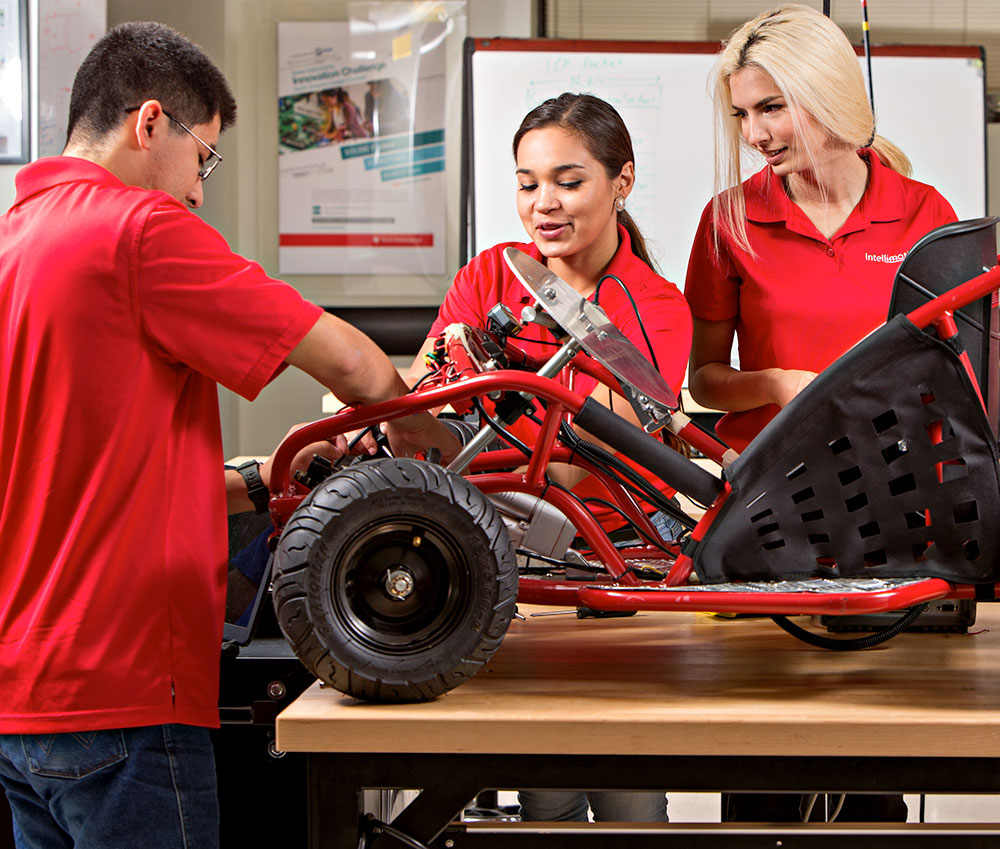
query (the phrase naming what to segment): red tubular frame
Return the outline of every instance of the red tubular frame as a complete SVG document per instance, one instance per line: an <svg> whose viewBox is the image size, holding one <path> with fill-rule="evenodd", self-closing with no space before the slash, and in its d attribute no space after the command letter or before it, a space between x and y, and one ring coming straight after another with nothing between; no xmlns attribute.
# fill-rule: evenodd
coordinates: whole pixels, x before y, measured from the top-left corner
<svg viewBox="0 0 1000 849"><path fill-rule="evenodd" d="M1000 265L993 268L922 305L908 314L907 317L916 327L925 328L940 318L947 312L953 312L982 297L1000 287Z"/></svg>
<svg viewBox="0 0 1000 849"><path fill-rule="evenodd" d="M475 376L461 382L414 393L359 408L350 408L331 417L307 424L286 438L275 453L272 465L271 491L279 497L289 497L298 494L292 489L289 472L292 460L299 451L312 443L337 435L446 405L473 395L480 396L496 391L522 391L560 405L573 414L577 414L586 399L571 391L554 380L528 372L503 370Z"/></svg>

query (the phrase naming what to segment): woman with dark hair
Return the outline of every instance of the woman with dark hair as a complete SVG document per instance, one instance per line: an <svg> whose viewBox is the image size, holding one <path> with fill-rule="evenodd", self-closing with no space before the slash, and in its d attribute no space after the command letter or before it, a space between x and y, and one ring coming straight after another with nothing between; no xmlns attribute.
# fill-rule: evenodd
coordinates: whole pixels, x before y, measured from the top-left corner
<svg viewBox="0 0 1000 849"><path fill-rule="evenodd" d="M432 350L435 338L452 322L487 327L487 311L502 302L517 315L534 300L503 262L502 251L510 245L543 263L586 298L598 303L617 327L657 367L676 393L680 390L691 340L691 321L686 302L677 287L656 274L641 233L626 209L626 200L635 187L633 150L630 136L619 114L610 104L592 95L565 93L543 103L527 114L513 138L518 213L531 242L498 244L482 252L458 272L424 344L409 371L411 384L426 371L424 356ZM637 421L629 404L586 375L577 375L575 390L596 400L633 422ZM532 356L545 359L553 353L549 331L529 324L517 341ZM575 468L549 469L557 481L587 497L586 474ZM597 508L592 511L607 527L621 519ZM654 523L665 518L656 513ZM658 524L661 534L670 532Z"/></svg>
<svg viewBox="0 0 1000 849"><path fill-rule="evenodd" d="M424 355L432 350L436 336L452 322L487 327L487 311L500 302L517 314L534 300L503 262L502 251L512 245L545 265L587 299L598 303L617 327L657 367L676 393L680 389L691 339L691 320L686 303L678 288L657 274L638 228L626 209L626 200L635 187L634 157L630 135L618 112L609 104L593 95L564 93L539 105L524 118L513 139L518 213L531 242L499 244L482 252L459 271L410 373L411 383L425 373ZM664 792L521 791L520 798L524 820L587 820L588 801L598 821L667 821ZM591 378L578 374L574 388L635 423L632 407ZM549 468L550 477L584 499L600 488L575 467ZM545 359L553 353L551 334L536 325L528 325L516 341L529 355ZM669 539L677 535L666 516L657 512L650 516L662 536ZM592 507L592 512L607 527L621 524L620 516Z"/></svg>

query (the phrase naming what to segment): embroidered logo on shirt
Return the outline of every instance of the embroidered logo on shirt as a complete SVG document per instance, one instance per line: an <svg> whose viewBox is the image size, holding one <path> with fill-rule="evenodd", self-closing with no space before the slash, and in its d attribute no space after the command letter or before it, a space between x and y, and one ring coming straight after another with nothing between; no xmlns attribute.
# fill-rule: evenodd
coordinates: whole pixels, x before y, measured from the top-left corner
<svg viewBox="0 0 1000 849"><path fill-rule="evenodd" d="M886 263L899 263L907 256L907 252L892 255L882 254L873 254L865 252L865 259L868 261Z"/></svg>

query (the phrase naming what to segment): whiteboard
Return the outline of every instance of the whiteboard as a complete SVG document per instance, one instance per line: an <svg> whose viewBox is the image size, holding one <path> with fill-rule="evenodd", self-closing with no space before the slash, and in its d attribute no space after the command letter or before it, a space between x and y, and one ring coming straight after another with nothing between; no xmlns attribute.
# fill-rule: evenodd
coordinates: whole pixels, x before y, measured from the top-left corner
<svg viewBox="0 0 1000 849"><path fill-rule="evenodd" d="M544 100L566 91L595 93L616 107L631 132L635 155L636 185L627 202L664 277L682 286L690 248L701 213L713 194L714 119L708 89L708 76L718 49L718 43L595 42L528 39L467 39L465 81L463 252L461 262L496 243L527 239L516 212L512 138L525 114ZM898 144L911 159L914 179L934 185L951 203L960 219L982 217L986 212L986 127L984 67L980 47L873 47L872 73L879 134Z"/></svg>
<svg viewBox="0 0 1000 849"><path fill-rule="evenodd" d="M105 34L107 15L107 0L38 0L38 88L37 103L38 125L38 146L37 155L41 157L59 154L65 145L71 89L79 66L99 38Z"/></svg>

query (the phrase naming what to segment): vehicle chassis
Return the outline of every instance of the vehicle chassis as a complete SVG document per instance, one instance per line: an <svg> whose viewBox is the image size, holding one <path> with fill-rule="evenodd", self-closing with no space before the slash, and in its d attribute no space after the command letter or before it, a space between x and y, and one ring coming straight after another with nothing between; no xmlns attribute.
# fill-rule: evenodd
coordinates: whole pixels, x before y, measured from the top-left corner
<svg viewBox="0 0 1000 849"><path fill-rule="evenodd" d="M387 459L364 462L334 473L318 490L370 463L391 465L400 482L433 465L439 490L460 476L482 494L522 493L545 501L567 517L585 544L584 563L602 571L583 580L521 572L516 584L516 601L622 614L642 610L681 610L783 615L844 615L901 611L940 598L994 600L997 587L995 528L1000 509L996 441L984 413L985 404L967 354L956 346L956 311L1000 288L1000 269L996 266L888 323L845 356L854 366L835 364L791 403L740 458L682 414L668 389L644 393L622 373L590 358L594 340L555 321L564 346L536 372L513 367L487 371L456 344L447 353L452 375L391 401L348 409L298 430L281 444L273 463L270 510L278 533L274 595L283 631L307 667L342 691L375 701L432 698L474 673L499 645L514 610L513 558L503 529L488 531L498 575L494 594L472 587L456 596L446 585L464 568L465 551L450 548L447 528L430 532L438 541L438 555L412 569L379 566L380 572L339 579L326 527L309 530L319 540L313 553L288 565L288 552L297 548L292 532L311 493L289 473L291 460L305 445L422 411L467 407L470 397L531 399L545 409L528 457L516 447L482 450L496 435L487 426L446 470L424 460ZM559 434L562 422L571 421L706 508L684 541L617 547L584 503L548 479L550 463L574 464L602 482L608 498L649 541L660 539L636 500L607 469L578 454ZM837 417L869 421L854 441L871 443L884 460L889 489L902 478L924 482L864 507L879 514L860 526L861 542L845 524L842 532L853 540L835 552L840 524L829 515L834 533L811 533L808 501L827 485L839 441ZM932 390L917 371L909 380L919 421L903 436L879 431L881 397L856 402L869 369L866 343L878 352L880 333L914 349L914 370L929 356L941 371ZM418 682L412 669L396 681L391 673L397 661L416 655L415 666L427 665L439 640L471 623L481 630L477 657L447 660ZM554 379L563 369L586 371L631 400L646 428L639 428ZM367 528L357 543L357 555L395 562L397 547L426 540L422 529L397 528L392 555L378 548L378 529ZM434 611L407 624L394 611L411 603L412 583L433 583ZM669 431L720 467L714 475L646 430ZM760 497L791 486L773 519L751 516ZM893 464L910 462L917 453L915 432L927 434L918 471L894 478ZM797 488L795 479L807 465L824 468L814 487ZM848 398L849 413L831 414L831 388ZM873 527L888 539L873 555L864 531ZM869 395L891 392L892 362ZM467 618L458 607L493 606L492 616ZM936 482L941 492L932 506L920 496ZM361 643L361 650L338 654L336 643ZM755 498L754 482L762 475L772 477ZM402 510L413 524L416 498ZM807 464L796 452L811 439ZM314 508L306 522L327 524ZM347 486L336 504L347 505L352 489ZM328 523L345 522L337 506ZM899 514L902 531L887 530ZM498 341L524 359L509 340ZM725 563L749 563L733 572ZM337 629L329 620L352 619ZM790 433L799 441L786 453ZM854 368L845 385L839 373ZM446 577L426 577L438 567ZM974 494L953 494L971 485ZM869 472L864 461L851 468ZM296 623L310 621L305 634Z"/></svg>

